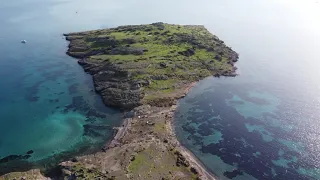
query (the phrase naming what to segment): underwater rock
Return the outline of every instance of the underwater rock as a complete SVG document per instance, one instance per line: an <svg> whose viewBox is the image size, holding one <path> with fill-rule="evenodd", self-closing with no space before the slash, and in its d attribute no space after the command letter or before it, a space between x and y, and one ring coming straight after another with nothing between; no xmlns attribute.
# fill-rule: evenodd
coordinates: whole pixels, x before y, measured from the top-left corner
<svg viewBox="0 0 320 180"><path fill-rule="evenodd" d="M236 169L230 172L228 171L223 173L225 177L232 179L239 175L243 175L243 172L238 169Z"/></svg>
<svg viewBox="0 0 320 180"><path fill-rule="evenodd" d="M1 159L0 158L0 163L6 163L10 161L21 160L25 160L31 157L28 153L27 155L10 155L5 157Z"/></svg>
<svg viewBox="0 0 320 180"><path fill-rule="evenodd" d="M30 150L26 153L29 155L33 154L35 152L32 150Z"/></svg>

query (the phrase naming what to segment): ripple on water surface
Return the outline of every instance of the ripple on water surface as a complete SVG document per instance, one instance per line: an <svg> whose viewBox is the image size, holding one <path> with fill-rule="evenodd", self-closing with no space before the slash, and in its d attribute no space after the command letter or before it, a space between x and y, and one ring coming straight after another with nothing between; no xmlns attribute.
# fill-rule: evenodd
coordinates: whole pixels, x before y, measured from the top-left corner
<svg viewBox="0 0 320 180"><path fill-rule="evenodd" d="M294 98L275 93L266 88L249 84L244 84L240 85L232 82L208 78L197 85L185 98L180 101L176 116L175 124L178 137L184 145L191 149L204 163L214 173L223 179L320 179L320 172L319 155L320 150L319 142L312 133L313 126L320 126L317 124L309 125L316 120L311 118L307 119L303 115L308 113L302 113L297 117L292 108L299 107L296 111L303 112L312 112L308 109L304 109L298 104L290 104L290 111L286 108L288 103L296 102ZM313 113L318 113L317 106L308 105L314 108ZM305 122L305 126L300 126L301 121ZM310 129L306 133L305 129Z"/></svg>

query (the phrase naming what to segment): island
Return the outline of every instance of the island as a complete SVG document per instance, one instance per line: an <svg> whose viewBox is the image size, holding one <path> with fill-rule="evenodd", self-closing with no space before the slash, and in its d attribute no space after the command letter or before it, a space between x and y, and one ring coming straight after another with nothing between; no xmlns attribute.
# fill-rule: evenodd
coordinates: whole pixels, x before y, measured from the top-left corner
<svg viewBox="0 0 320 180"><path fill-rule="evenodd" d="M100 152L93 154L72 158L71 160L59 164L60 178L95 179L157 179L161 180L178 179L215 179L214 175L210 173L200 161L188 150L182 146L176 138L173 125L174 115L178 99L184 97L197 81L209 76L236 76L236 68L234 64L238 59L238 54L216 36L211 34L203 25L175 25L158 22L153 24L121 26L114 28L75 33L65 34L66 38L70 42L67 54L78 59L78 63L83 67L85 71L92 75L96 92L101 95L104 103L109 106L121 109L124 115L124 121L122 127L116 127L117 132L113 140L105 145ZM4 176L19 178L20 173L12 173ZM32 170L32 174L36 174L39 179L39 171ZM31 173L25 172L25 177Z"/></svg>

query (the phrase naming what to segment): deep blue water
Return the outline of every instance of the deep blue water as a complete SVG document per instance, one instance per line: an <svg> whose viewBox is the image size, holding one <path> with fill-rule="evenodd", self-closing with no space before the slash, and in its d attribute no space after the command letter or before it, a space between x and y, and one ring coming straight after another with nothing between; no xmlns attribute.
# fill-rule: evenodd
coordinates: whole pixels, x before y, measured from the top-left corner
<svg viewBox="0 0 320 180"><path fill-rule="evenodd" d="M13 167L47 166L71 156L100 149L102 143L112 138L112 127L121 124L120 112L105 107L93 90L91 77L84 72L74 59L64 54L68 46L61 33L117 26L117 25L150 23L159 21L183 24L203 24L213 33L217 35L241 55L237 64L239 76L235 78L209 78L200 82L180 104L176 117L177 133L181 142L193 151L211 171L221 178L225 178L242 173L232 179L320 179L319 162L320 145L319 134L320 56L318 52L320 48L320 7L316 0L301 1L297 0L224 0L203 0L199 1L183 0L169 1L125 0L121 1L105 0L88 1L84 0L22 0L16 1L2 0L0 4L0 131L0 159L10 155L24 155L30 150L35 151L29 158L18 162L0 163L0 173L8 171ZM27 39L27 44L20 44L21 39Z"/></svg>
<svg viewBox="0 0 320 180"><path fill-rule="evenodd" d="M235 64L239 67L239 76L234 78L208 78L197 85L185 98L180 101L175 123L177 134L181 142L200 158L205 165L215 174L222 179L241 179L245 180L254 179L320 179L320 81L319 64L320 33L319 29L320 7L316 1L266 2L259 2L246 6L237 6L245 9L238 10L231 4L230 11L235 10L240 16L232 20L236 22L234 28L235 34L227 32L221 34L233 34L226 39L240 55L239 63Z"/></svg>

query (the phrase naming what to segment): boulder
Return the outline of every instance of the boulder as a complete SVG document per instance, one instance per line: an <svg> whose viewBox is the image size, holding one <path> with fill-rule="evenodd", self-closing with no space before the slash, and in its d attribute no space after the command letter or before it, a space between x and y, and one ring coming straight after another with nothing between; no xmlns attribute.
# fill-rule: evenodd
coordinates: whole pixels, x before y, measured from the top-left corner
<svg viewBox="0 0 320 180"><path fill-rule="evenodd" d="M165 28L164 23L162 22L159 22L155 23L150 24L156 27L160 30L164 30Z"/></svg>
<svg viewBox="0 0 320 180"><path fill-rule="evenodd" d="M197 174L198 174L198 171L193 167L191 167L190 170L192 173Z"/></svg>
<svg viewBox="0 0 320 180"><path fill-rule="evenodd" d="M194 55L195 53L194 49L188 48L190 49L188 49L184 51L178 52L178 54L189 57L190 56Z"/></svg>
<svg viewBox="0 0 320 180"><path fill-rule="evenodd" d="M216 60L221 61L222 59L223 58L219 55L216 55L215 58Z"/></svg>
<svg viewBox="0 0 320 180"><path fill-rule="evenodd" d="M167 64L164 62L160 62L160 67L165 68L167 67Z"/></svg>
<svg viewBox="0 0 320 180"><path fill-rule="evenodd" d="M170 78L166 75L154 75L150 77L152 78L150 79L157 80L167 80Z"/></svg>
<svg viewBox="0 0 320 180"><path fill-rule="evenodd" d="M178 167L182 166L189 167L190 165L190 164L182 154L178 151L177 151L174 153L177 157L176 164Z"/></svg>

